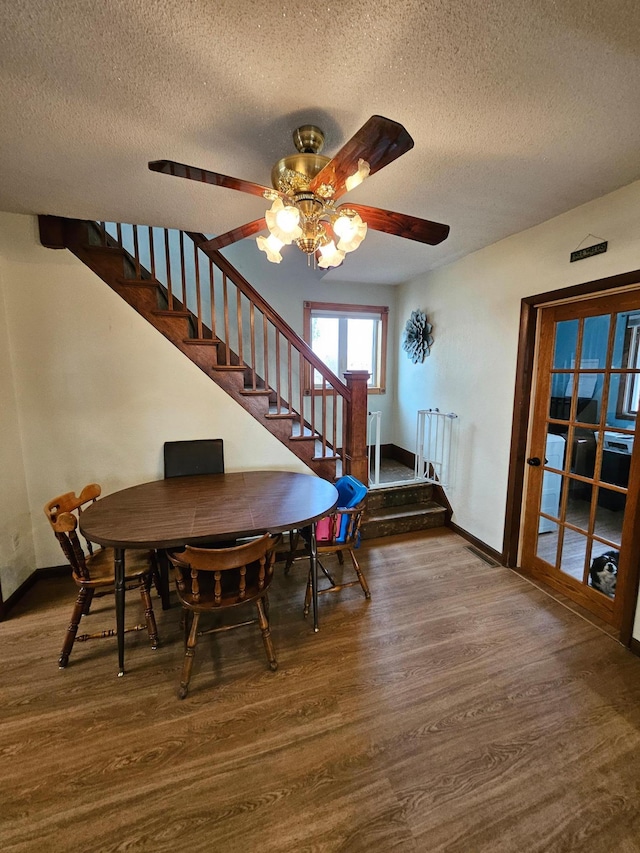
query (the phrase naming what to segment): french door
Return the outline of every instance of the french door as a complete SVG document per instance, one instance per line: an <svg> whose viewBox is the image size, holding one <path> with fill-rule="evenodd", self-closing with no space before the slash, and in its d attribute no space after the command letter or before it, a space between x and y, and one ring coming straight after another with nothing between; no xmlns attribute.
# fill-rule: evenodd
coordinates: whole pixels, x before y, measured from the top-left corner
<svg viewBox="0 0 640 853"><path fill-rule="evenodd" d="M638 498L638 448L634 446L637 414L640 400L640 291L633 291L541 308L532 417L528 450L521 560L523 570L542 580L617 628L621 626L624 594L631 593L626 582L633 557L631 544L636 538L633 528Z"/></svg>

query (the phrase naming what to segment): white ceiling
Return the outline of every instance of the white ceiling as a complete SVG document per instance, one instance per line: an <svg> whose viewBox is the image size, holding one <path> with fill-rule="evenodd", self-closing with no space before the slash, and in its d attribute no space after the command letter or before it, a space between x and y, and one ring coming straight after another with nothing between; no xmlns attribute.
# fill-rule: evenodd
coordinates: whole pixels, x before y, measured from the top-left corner
<svg viewBox="0 0 640 853"><path fill-rule="evenodd" d="M325 279L400 283L640 178L640 4L635 0L364 0L264 2L260 0L1 0L0 11L0 211L42 213L179 227L217 235L261 216L267 204L258 197L153 173L146 168L149 160L167 158L268 185L273 161L295 151L290 134L299 124L316 123L326 132L325 154L332 155L374 113L402 122L415 140L414 149L367 180L348 199L450 224L451 236L437 248L370 231L361 247ZM258 251L253 240L246 240L247 251ZM279 269L286 275L287 255Z"/></svg>

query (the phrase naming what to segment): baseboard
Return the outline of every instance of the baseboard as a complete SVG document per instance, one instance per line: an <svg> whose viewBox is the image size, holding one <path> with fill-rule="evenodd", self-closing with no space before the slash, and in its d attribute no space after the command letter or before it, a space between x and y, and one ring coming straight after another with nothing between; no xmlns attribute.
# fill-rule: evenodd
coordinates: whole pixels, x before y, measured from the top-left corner
<svg viewBox="0 0 640 853"><path fill-rule="evenodd" d="M500 565L504 567L504 560L502 554L489 546L481 540L471 534L451 521L448 521L446 525L456 533L469 542L478 550L485 554Z"/></svg>
<svg viewBox="0 0 640 853"><path fill-rule="evenodd" d="M380 446L381 456L384 458L391 459L411 469L413 469L415 465L415 454L400 447L393 444L385 444Z"/></svg>
<svg viewBox="0 0 640 853"><path fill-rule="evenodd" d="M0 622L5 620L9 615L11 610L26 594L35 584L39 579L66 575L70 573L70 567L67 563L66 565L48 567L37 569L4 601L0 610Z"/></svg>

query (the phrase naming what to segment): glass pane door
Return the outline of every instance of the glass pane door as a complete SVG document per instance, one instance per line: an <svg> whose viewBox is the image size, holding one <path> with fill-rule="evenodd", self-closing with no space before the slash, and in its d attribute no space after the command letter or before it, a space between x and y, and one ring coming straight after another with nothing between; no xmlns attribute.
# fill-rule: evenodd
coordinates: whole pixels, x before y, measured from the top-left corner
<svg viewBox="0 0 640 853"><path fill-rule="evenodd" d="M537 386L529 463L522 564L541 578L612 622L623 533L640 386L640 296L626 294L546 309L542 313ZM614 300L622 301L622 310L601 310L620 306Z"/></svg>

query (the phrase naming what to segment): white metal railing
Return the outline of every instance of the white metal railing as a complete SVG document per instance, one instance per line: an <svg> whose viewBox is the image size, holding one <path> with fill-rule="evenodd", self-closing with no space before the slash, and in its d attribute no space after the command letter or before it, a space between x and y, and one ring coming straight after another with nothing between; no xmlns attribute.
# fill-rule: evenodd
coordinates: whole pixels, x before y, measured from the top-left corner
<svg viewBox="0 0 640 853"><path fill-rule="evenodd" d="M380 483L380 442L381 420L381 411L368 412L367 440L369 469L369 487L378 487Z"/></svg>
<svg viewBox="0 0 640 853"><path fill-rule="evenodd" d="M416 438L415 467L415 479L425 482L436 483L442 486L448 486L452 459L453 437L453 427L458 416L453 413L443 413L436 408L418 411Z"/></svg>
<svg viewBox="0 0 640 853"><path fill-rule="evenodd" d="M442 486L449 486L454 456L454 425L459 417L454 413L442 413L436 408L417 411L417 419L414 474L413 478L381 482L381 411L372 411L368 412L367 439L369 470L369 488L417 482L437 483Z"/></svg>

